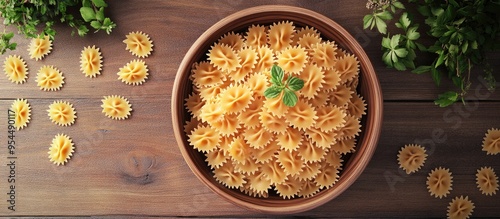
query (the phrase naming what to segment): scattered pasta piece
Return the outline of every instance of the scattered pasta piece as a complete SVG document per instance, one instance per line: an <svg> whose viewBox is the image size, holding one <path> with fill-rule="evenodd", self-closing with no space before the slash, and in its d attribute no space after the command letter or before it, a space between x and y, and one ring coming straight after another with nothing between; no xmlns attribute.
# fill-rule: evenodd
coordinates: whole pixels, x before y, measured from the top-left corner
<svg viewBox="0 0 500 219"><path fill-rule="evenodd" d="M411 144L410 145L406 145L400 149L398 156L398 162L401 168L406 171L407 174L413 173L419 170L424 164L426 160L427 156L425 148L419 145L415 145Z"/></svg>
<svg viewBox="0 0 500 219"><path fill-rule="evenodd" d="M48 154L49 154L50 161L59 166L60 165L65 165L66 162L70 159L73 154L75 148L71 138L64 134L57 134L52 141Z"/></svg>
<svg viewBox="0 0 500 219"><path fill-rule="evenodd" d="M492 128L487 131L483 140L482 150L487 152L486 153L489 155L495 155L500 153L500 129Z"/></svg>
<svg viewBox="0 0 500 219"><path fill-rule="evenodd" d="M54 91L58 90L63 86L64 82L64 78L62 73L57 69L53 66L44 65L38 70L36 81L41 90L48 91Z"/></svg>
<svg viewBox="0 0 500 219"><path fill-rule="evenodd" d="M476 179L477 186L481 192L483 194L491 196L494 195L499 188L498 183L499 183L498 178L495 173L493 168L489 167L483 167L477 170Z"/></svg>
<svg viewBox="0 0 500 219"><path fill-rule="evenodd" d="M18 99L13 102L11 106L11 110L14 111L15 115L14 125L15 127L18 131L22 129L27 126L30 121L31 117L31 109L30 105L27 101L26 99Z"/></svg>
<svg viewBox="0 0 500 219"><path fill-rule="evenodd" d="M84 48L81 53L80 65L80 69L85 76L85 77L89 77L91 78L96 77L96 76L101 74L102 66L102 57L101 53L98 48L96 48L94 44L91 48L90 46Z"/></svg>
<svg viewBox="0 0 500 219"><path fill-rule="evenodd" d="M49 118L50 118L52 122L60 126L68 126L72 125L75 121L76 117L77 119L75 108L74 110L73 105L65 101L54 101L50 106L49 104L49 109L47 110Z"/></svg>
<svg viewBox="0 0 500 219"><path fill-rule="evenodd" d="M145 58L149 56L153 50L153 43L150 38L149 35L139 31L136 32L130 32L130 33L126 35L126 39L123 41L126 45L126 50L130 51L132 54L140 58Z"/></svg>
<svg viewBox="0 0 500 219"><path fill-rule="evenodd" d="M31 39L31 42L28 49L29 53L31 59L35 59L37 61L42 59L51 52L52 48L52 42L49 37L50 36L42 36L44 37L40 37Z"/></svg>
<svg viewBox="0 0 500 219"><path fill-rule="evenodd" d="M440 198L445 197L449 194L452 189L452 185L453 179L452 175L449 169L445 169L441 167L440 167L430 171L429 176L428 175L426 184L431 196L438 197Z"/></svg>
<svg viewBox="0 0 500 219"><path fill-rule="evenodd" d="M322 38L319 32L311 27L296 26L289 20L266 25L253 25L240 32L228 32L215 41L206 52L206 58L201 58L192 64L190 79L192 83L191 92L185 99L185 107L189 113L184 129L192 148L204 154L207 165L212 169L216 181L229 188L236 189L249 196L260 197L278 196L285 199L300 197L310 197L324 189L331 188L339 179L340 171L349 154L356 151L357 138L361 131L361 121L366 113L366 104L362 96L358 94L359 74L359 64L357 57L342 49L335 42ZM263 94L271 85L271 70L273 65L280 66L284 73L283 83L293 76L304 80L304 86L296 92L297 102L292 108L284 104L285 92L277 93L275 98L268 98Z"/></svg>
<svg viewBox="0 0 500 219"><path fill-rule="evenodd" d="M120 68L118 73L116 74L119 76L118 79L127 84L132 85L140 85L145 82L145 81L148 77L149 73L148 72L148 68L145 62L141 60L133 60L126 64L124 67Z"/></svg>
<svg viewBox="0 0 500 219"><path fill-rule="evenodd" d="M21 84L25 83L28 76L28 68L25 61L19 56L17 55L11 56L13 55L9 55L4 62L4 72L7 77L12 83Z"/></svg>
<svg viewBox="0 0 500 219"><path fill-rule="evenodd" d="M132 106L127 99L121 96L116 95L113 95L109 96L104 96L101 107L103 108L102 112L108 117L112 119L119 120L126 119L131 115L132 107L131 109Z"/></svg>
<svg viewBox="0 0 500 219"><path fill-rule="evenodd" d="M474 207L475 209L474 203L470 200L469 200L467 195L465 198L462 196L459 197L457 196L450 202L448 207L447 214L447 218L452 219L465 219L469 218L472 214Z"/></svg>

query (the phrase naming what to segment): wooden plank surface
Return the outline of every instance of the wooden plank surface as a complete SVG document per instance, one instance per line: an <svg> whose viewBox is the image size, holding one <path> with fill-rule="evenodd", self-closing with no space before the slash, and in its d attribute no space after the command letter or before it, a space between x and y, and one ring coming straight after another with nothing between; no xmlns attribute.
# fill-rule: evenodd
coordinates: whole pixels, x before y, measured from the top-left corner
<svg viewBox="0 0 500 219"><path fill-rule="evenodd" d="M18 54L27 60L30 71L28 82L22 85L11 84L4 77L0 78L0 125L0 161L0 200L5 200L9 191L5 185L9 174L6 157L7 110L14 98L27 98L32 106L32 120L27 128L16 133L17 154L16 167L16 212L8 210L6 201L0 201L0 216L53 216L126 215L151 216L264 216L235 206L220 198L200 183L185 164L173 136L170 111L172 85L180 61L193 42L208 28L222 18L239 10L253 6L267 4L267 1L173 1L159 0L141 1L126 0L110 2L110 14L118 26L110 36L103 33L91 34L85 38L71 37L69 29L59 26L53 52L39 63L29 59L26 51L28 41L17 35L18 50L0 56L1 61L9 54ZM475 184L475 170L483 166L491 166L500 173L499 156L487 156L481 149L481 141L487 129L500 126L498 114L500 93L489 94L483 87L475 87L469 98L473 100L467 108L461 105L443 109L434 106L432 100L440 93L451 87L448 83L437 89L429 77L387 69L380 60L380 37L362 29L362 17L367 12L364 1L276 1L272 3L300 6L322 13L342 25L362 44L373 63L381 83L385 101L383 129L377 150L368 167L356 183L340 196L325 205L298 216L338 217L445 217L447 204L454 196L467 195L476 203L474 217L494 217L500 215L500 195L488 196L481 195ZM155 45L153 55L143 60L149 65L150 77L143 86L128 86L117 80L116 71L135 57L124 49L123 38L129 31L143 31L150 35ZM419 173L408 176L398 169L396 154L402 145L421 142L430 152L427 163ZM453 191L447 198L437 199L430 196L426 189L425 182L428 171L439 166L450 168L454 177ZM58 133L66 133L74 139L77 148L74 156L65 167L57 167L49 162L47 153L51 139ZM134 110L131 119L123 121L109 120L102 115L100 105L102 95L121 94L129 98ZM79 57L83 46L95 45L101 48L104 58L103 74L94 79L85 78L79 71ZM43 65L56 65L66 77L66 84L59 92L42 92L36 86L35 79L36 71ZM78 117L74 126L60 127L50 123L45 111L53 100L65 100L74 104ZM500 64L493 57L492 64L496 71L500 70Z"/></svg>

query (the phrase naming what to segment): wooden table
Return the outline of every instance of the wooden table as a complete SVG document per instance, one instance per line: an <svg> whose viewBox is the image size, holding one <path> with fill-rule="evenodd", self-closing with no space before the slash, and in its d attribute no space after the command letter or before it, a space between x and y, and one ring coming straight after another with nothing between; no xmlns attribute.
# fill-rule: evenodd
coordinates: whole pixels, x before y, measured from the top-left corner
<svg viewBox="0 0 500 219"><path fill-rule="evenodd" d="M160 216L264 216L238 207L220 198L203 185L191 172L180 153L173 134L170 110L172 86L180 62L192 43L208 28L222 18L244 8L269 3L263 0L255 1L171 1L161 0L139 1L110 1L109 13L118 26L110 36L104 33L90 34L84 38L70 36L70 30L62 26L57 27L58 32L52 53L41 61L30 60L27 51L28 40L16 35L19 49L1 56L1 61L9 54L19 54L27 61L30 72L27 83L20 85L11 84L3 75L0 81L0 121L1 125L0 214L6 216L102 216L107 215ZM353 217L445 217L448 204L455 196L468 195L475 202L474 217L500 217L500 194L485 197L476 187L475 171L482 166L491 166L500 174L499 155L493 156L481 151L482 138L487 130L493 127L500 128L500 92L489 93L481 83L474 83L470 97L472 101L465 106L459 104L446 108L439 108L431 102L440 93L453 87L446 81L437 89L429 75L417 75L386 68L381 60L380 35L362 29L362 18L368 11L365 7L365 1L276 1L272 3L304 7L326 15L346 28L361 44L371 59L380 81L384 96L384 118L382 132L378 146L372 160L360 178L344 193L330 202L298 216ZM16 212L8 210L7 180L9 173L6 144L7 122L7 110L15 98L27 98L32 107L32 119L28 127L16 133ZM135 57L125 50L122 40L130 31L142 31L150 35L155 45L153 54L145 60L150 70L150 78L141 86L129 86L117 80L117 70ZM407 175L399 169L396 156L401 146L418 142L427 148L429 156L424 167L415 174ZM439 199L430 196L425 185L427 174L439 165L450 169L453 174L453 190L447 198ZM64 166L57 166L48 161L47 154L51 139L58 133L65 133L72 137L76 145L76 151L72 159ZM122 95L129 98L134 110L131 118L124 121L114 121L103 116L100 106L102 95ZM95 45L101 48L104 58L104 67L101 75L93 79L85 78L79 70L79 57L83 46ZM67 79L64 87L58 92L41 92L35 82L36 71L43 65L56 65ZM78 118L72 127L60 127L50 122L46 111L53 100L65 100L74 104ZM497 52L489 56L495 70L500 71Z"/></svg>

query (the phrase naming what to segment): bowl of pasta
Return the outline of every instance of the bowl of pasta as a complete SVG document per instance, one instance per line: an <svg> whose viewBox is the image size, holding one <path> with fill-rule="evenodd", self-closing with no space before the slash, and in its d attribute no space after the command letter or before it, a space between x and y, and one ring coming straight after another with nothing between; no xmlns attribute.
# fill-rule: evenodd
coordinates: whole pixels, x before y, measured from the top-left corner
<svg viewBox="0 0 500 219"><path fill-rule="evenodd" d="M342 193L358 178L372 157L380 134L382 117L382 95L377 77L369 59L362 48L348 32L329 18L310 10L289 6L267 5L242 10L219 21L203 33L191 47L180 64L174 83L172 95L172 118L174 133L180 150L189 167L199 180L217 194L236 205L264 213L285 214L307 211L328 202Z"/></svg>

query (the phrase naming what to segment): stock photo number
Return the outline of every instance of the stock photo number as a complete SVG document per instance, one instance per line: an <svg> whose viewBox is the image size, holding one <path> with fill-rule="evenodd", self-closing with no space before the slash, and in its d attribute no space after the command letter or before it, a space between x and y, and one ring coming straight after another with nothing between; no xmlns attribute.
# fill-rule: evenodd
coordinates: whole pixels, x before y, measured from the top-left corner
<svg viewBox="0 0 500 219"><path fill-rule="evenodd" d="M16 158L17 160L16 153L16 147L15 136L16 132L15 121L15 116L16 116L14 111L8 108L8 118L7 141L7 162L6 166L8 171L7 181L8 185L6 196L7 194L7 200L6 200L8 204L7 208L11 211L15 211L16 201Z"/></svg>

